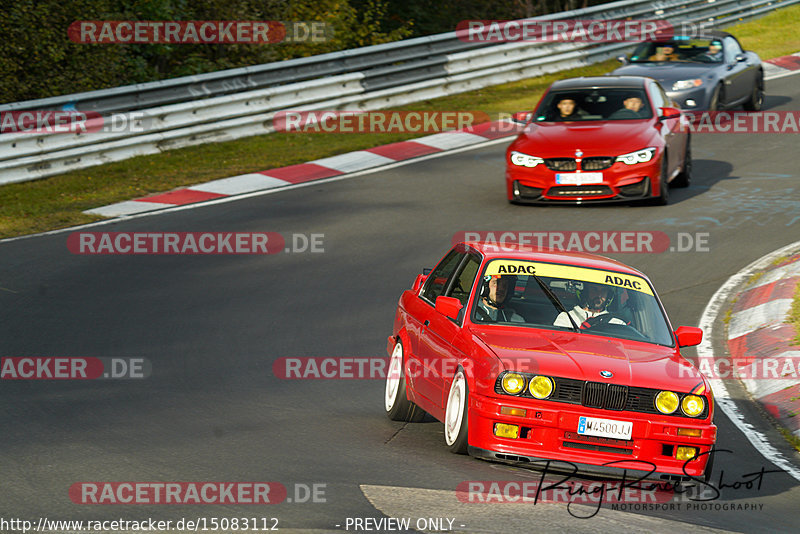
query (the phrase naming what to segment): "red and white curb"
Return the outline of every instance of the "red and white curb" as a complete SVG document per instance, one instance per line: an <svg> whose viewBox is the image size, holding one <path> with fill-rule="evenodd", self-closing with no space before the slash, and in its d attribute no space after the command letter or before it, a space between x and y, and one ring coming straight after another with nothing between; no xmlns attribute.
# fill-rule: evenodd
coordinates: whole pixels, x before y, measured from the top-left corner
<svg viewBox="0 0 800 534"><path fill-rule="evenodd" d="M491 140L518 135L522 125L508 121L493 121L462 130L452 131L352 152L295 165L220 179L164 193L83 211L87 214L108 217L126 216L277 188L334 177L383 166L432 154L478 144ZM763 63L766 79L778 78L800 69L800 52L792 55L768 60Z"/></svg>
<svg viewBox="0 0 800 534"><path fill-rule="evenodd" d="M731 358L742 371L742 381L749 392L772 415L797 436L800 437L800 374L795 364L800 361L800 346L791 346L791 341L797 334L793 325L785 322L792 303L795 290L800 281L800 253L775 266L771 266L753 283L745 287L734 304L728 327L728 345Z"/></svg>
<svg viewBox="0 0 800 534"><path fill-rule="evenodd" d="M84 213L109 217L125 216L254 192L283 187L357 172L423 156L487 142L491 140L517 135L522 128L520 124L505 120L485 123L462 130L440 133L410 140L347 153L290 166L225 178L156 195L110 205L85 211Z"/></svg>
<svg viewBox="0 0 800 534"><path fill-rule="evenodd" d="M719 352L715 348L715 330L721 322L721 317L726 313L731 297L739 293L737 313L757 306L768 301L761 294L767 295L772 294L779 295L775 300L781 300L786 296L785 290L769 284L779 281L781 276L796 277L797 261L784 260L784 258L797 258L800 254L800 240L756 260L726 280L714 294L705 308L699 321L699 326L704 332L703 340L697 348L698 359L701 368L713 368ZM715 404L742 433L743 438L750 442L761 455L796 480L800 482L800 468L783 452L777 449L766 435L752 424L740 409L736 399L731 396L727 386L727 380L712 375L707 377L714 393ZM746 336L758 330L758 326L767 327L767 321L757 321L752 313L749 319L744 315L737 316L735 324L732 315L730 323L734 324L735 329L729 331L734 337L725 336L725 340ZM751 287L746 286L754 274L765 272ZM792 337L783 337L781 341L785 347ZM790 382L779 379L782 387L790 386ZM782 317L778 320L782 324L786 317ZM747 294L752 290L760 291L755 292ZM780 261L780 266L774 266Z"/></svg>
<svg viewBox="0 0 800 534"><path fill-rule="evenodd" d="M800 70L800 52L786 56L770 59L763 62L764 72L766 78L777 78L783 75L791 74L794 71Z"/></svg>

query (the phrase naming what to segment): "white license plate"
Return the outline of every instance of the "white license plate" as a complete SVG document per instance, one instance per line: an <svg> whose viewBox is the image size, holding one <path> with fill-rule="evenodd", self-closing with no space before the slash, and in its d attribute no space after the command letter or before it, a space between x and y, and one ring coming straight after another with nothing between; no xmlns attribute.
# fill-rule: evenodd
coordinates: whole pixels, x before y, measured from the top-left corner
<svg viewBox="0 0 800 534"><path fill-rule="evenodd" d="M633 422L620 421L580 416L577 430L578 434L585 435L626 440L631 440Z"/></svg>
<svg viewBox="0 0 800 534"><path fill-rule="evenodd" d="M588 172L584 173L556 173L556 183L562 185L576 185L597 184L601 184L603 181L603 173L599 172Z"/></svg>

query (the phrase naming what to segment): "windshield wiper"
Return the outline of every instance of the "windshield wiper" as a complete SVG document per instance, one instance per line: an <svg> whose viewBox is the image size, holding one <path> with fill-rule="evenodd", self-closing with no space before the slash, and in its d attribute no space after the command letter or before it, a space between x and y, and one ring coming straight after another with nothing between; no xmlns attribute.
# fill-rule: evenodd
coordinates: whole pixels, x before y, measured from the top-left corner
<svg viewBox="0 0 800 534"><path fill-rule="evenodd" d="M537 276L538 275L533 274L531 275L548 297L557 309L562 312L565 313L573 327L573 331L577 332L581 331L570 314L561 302L557 297L543 281Z"/></svg>

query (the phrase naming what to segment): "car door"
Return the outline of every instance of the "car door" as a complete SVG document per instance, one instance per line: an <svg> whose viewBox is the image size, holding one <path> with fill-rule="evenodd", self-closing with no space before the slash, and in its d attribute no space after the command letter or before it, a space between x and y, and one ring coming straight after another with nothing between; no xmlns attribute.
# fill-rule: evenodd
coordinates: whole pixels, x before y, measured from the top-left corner
<svg viewBox="0 0 800 534"><path fill-rule="evenodd" d="M665 140L668 160L668 175L667 179L672 176L673 170L677 168L682 161L683 146L685 143L685 137L681 134L680 121L679 117L674 119L669 119L661 120L659 126L662 137ZM661 87L657 82L650 82L648 88L653 108L653 112L660 116L662 113L660 108L666 107L670 107L671 102Z"/></svg>
<svg viewBox="0 0 800 534"><path fill-rule="evenodd" d="M441 407L445 406L451 381L463 356L460 350L456 348L454 342L464 324L464 318L468 312L467 305L475 284L476 279L481 262L481 258L477 253L471 252L465 257L455 274L446 291L445 296L456 298L461 302L462 308L458 318L454 320L447 317L442 314L437 313L426 331L432 335L436 335L438 339L448 339L446 349L431 355L432 361L431 369L437 374L435 381L439 391Z"/></svg>
<svg viewBox="0 0 800 534"><path fill-rule="evenodd" d="M466 256L466 251L462 248L455 248L448 253L429 275L414 305L413 316L413 325L409 329L409 336L415 335L416 340L412 340L412 351L409 355L409 371L408 378L417 394L421 395L433 404L439 407L441 386L439 383L441 370L437 372L436 367L441 368L441 355L448 351L455 331L447 325L448 319L434 309L436 298L445 294L451 280Z"/></svg>
<svg viewBox="0 0 800 534"><path fill-rule="evenodd" d="M736 39L730 36L727 36L722 39L723 45L723 54L726 72L726 103L738 102L748 96L752 90L755 68L748 58L743 61L737 61L737 57L742 57L744 53Z"/></svg>

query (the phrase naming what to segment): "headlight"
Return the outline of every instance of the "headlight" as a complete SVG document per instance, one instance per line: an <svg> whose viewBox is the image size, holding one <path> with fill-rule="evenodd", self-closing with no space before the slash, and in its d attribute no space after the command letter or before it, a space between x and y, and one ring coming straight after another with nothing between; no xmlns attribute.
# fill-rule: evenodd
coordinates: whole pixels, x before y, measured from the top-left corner
<svg viewBox="0 0 800 534"><path fill-rule="evenodd" d="M618 156L615 161L619 161L629 165L648 162L654 157L656 150L654 147L650 147L634 152Z"/></svg>
<svg viewBox="0 0 800 534"><path fill-rule="evenodd" d="M702 397L694 395L688 395L683 398L681 405L682 411L687 415L691 417L697 417L702 413L705 407L705 402Z"/></svg>
<svg viewBox="0 0 800 534"><path fill-rule="evenodd" d="M539 164L543 163L543 159L512 150L511 155L511 162L515 165L533 168Z"/></svg>
<svg viewBox="0 0 800 534"><path fill-rule="evenodd" d="M689 89L702 85L702 79L698 78L694 79L682 80L674 82L672 89L674 91L678 91L682 90Z"/></svg>
<svg viewBox="0 0 800 534"><path fill-rule="evenodd" d="M554 387L552 379L545 376L534 376L531 380L529 386L529 391L534 398L541 399L546 399L552 394Z"/></svg>
<svg viewBox="0 0 800 534"><path fill-rule="evenodd" d="M515 373L508 373L502 377L502 387L505 392L512 395L515 395L521 392L525 387L525 378L521 374Z"/></svg>
<svg viewBox="0 0 800 534"><path fill-rule="evenodd" d="M668 414L672 414L677 410L679 403L678 395L673 392L669 391L662 391L655 397L655 406L661 413Z"/></svg>

